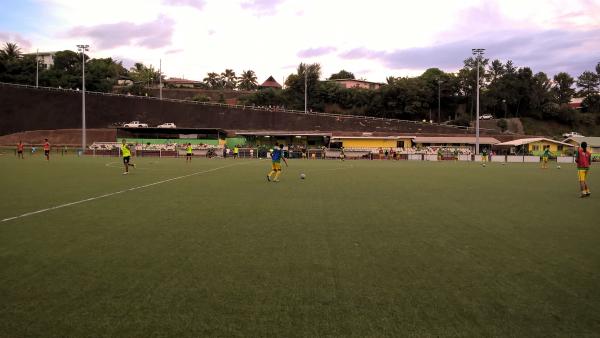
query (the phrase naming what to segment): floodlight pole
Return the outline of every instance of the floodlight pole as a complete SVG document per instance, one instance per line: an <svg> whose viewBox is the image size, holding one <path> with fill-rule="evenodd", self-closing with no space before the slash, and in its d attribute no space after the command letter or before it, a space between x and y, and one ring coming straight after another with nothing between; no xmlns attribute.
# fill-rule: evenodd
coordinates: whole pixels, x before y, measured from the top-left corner
<svg viewBox="0 0 600 338"><path fill-rule="evenodd" d="M479 140L480 130L479 116L480 112L480 87L479 72L481 57L484 53L486 49L472 49L472 53L476 56L477 60L477 71L476 94L476 148L475 152L477 156L479 153L480 144Z"/></svg>
<svg viewBox="0 0 600 338"><path fill-rule="evenodd" d="M161 101L163 97L162 96L162 59L160 59L159 62L159 97Z"/></svg>
<svg viewBox="0 0 600 338"><path fill-rule="evenodd" d="M86 115L85 92L85 52L89 50L89 45L77 45L78 50L82 52L82 154L84 154L86 146Z"/></svg>
<svg viewBox="0 0 600 338"><path fill-rule="evenodd" d="M305 93L305 100L304 109L306 115L307 113L307 66L305 65L304 73L305 77L305 87L304 85Z"/></svg>
<svg viewBox="0 0 600 338"><path fill-rule="evenodd" d="M437 81L438 85L438 123L441 123L441 83L443 83L444 82L438 79Z"/></svg>
<svg viewBox="0 0 600 338"><path fill-rule="evenodd" d="M38 88L39 82L39 49L36 49L36 88Z"/></svg>

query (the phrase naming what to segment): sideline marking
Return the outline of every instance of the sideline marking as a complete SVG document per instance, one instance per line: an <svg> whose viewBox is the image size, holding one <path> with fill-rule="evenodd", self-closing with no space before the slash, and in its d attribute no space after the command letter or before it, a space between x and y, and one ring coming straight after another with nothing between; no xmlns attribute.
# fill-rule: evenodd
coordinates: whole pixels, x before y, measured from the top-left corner
<svg viewBox="0 0 600 338"><path fill-rule="evenodd" d="M6 222L17 219L26 217L45 212L67 207L108 197L120 194L145 188L193 176L211 172L227 168L246 164L251 162L244 163L239 163L215 168L180 176L163 180L157 182L151 183L114 192L73 202L71 202L51 207L31 212L26 213L21 215L11 217L0 220L0 223Z"/></svg>

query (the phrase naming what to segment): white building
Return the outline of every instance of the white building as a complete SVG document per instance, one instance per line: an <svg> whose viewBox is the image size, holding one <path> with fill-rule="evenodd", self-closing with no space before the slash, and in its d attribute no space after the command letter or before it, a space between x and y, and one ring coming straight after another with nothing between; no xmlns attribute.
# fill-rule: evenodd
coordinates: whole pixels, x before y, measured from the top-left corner
<svg viewBox="0 0 600 338"><path fill-rule="evenodd" d="M54 59L56 52L39 52L37 53L29 53L24 55L27 55L36 56L36 54L41 67L45 69L47 69L51 68L54 64Z"/></svg>

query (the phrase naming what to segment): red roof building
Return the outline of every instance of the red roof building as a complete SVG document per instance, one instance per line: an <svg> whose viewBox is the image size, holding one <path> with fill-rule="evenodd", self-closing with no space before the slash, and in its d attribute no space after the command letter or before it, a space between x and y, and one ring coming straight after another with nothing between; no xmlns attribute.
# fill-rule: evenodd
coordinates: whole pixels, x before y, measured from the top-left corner
<svg viewBox="0 0 600 338"><path fill-rule="evenodd" d="M267 88L282 89L282 86L271 76L269 76L268 79L259 86L262 89Z"/></svg>
<svg viewBox="0 0 600 338"><path fill-rule="evenodd" d="M194 88L195 84L199 84L202 82L197 81L179 78L170 78L164 80L165 85L167 85L178 88Z"/></svg>

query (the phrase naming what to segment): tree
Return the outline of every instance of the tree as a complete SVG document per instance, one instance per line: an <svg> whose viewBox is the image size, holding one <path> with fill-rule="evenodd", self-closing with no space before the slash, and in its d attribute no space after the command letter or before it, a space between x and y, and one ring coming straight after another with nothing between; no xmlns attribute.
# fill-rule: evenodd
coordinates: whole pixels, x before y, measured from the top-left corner
<svg viewBox="0 0 600 338"><path fill-rule="evenodd" d="M224 87L223 86L220 75L217 73L213 72L209 72L205 78L203 80L210 89L221 89Z"/></svg>
<svg viewBox="0 0 600 338"><path fill-rule="evenodd" d="M329 78L329 80L344 79L355 79L355 78L354 74L345 70L342 70L337 73L332 74Z"/></svg>
<svg viewBox="0 0 600 338"><path fill-rule="evenodd" d="M555 75L554 78L555 85L553 89L554 99L555 97L556 102L560 105L568 104L571 100L576 91L572 87L574 83L574 80L568 73L562 72Z"/></svg>
<svg viewBox="0 0 600 338"><path fill-rule="evenodd" d="M289 75L285 82L287 89L285 93L287 97L286 100L296 109L304 109L305 83L305 79L306 79L308 98L308 108L316 108L315 101L312 100L317 96L317 86L321 73L321 69L320 64L316 63L312 64L307 64L301 63L297 69L297 73Z"/></svg>
<svg viewBox="0 0 600 338"><path fill-rule="evenodd" d="M159 83L159 78L160 80L161 75L159 71L154 69L153 66L148 67L141 63L135 63L131 69L130 67L129 75L133 81L135 83L148 86L149 87L155 83Z"/></svg>
<svg viewBox="0 0 600 338"><path fill-rule="evenodd" d="M117 62L111 58L104 58L102 59L92 59L86 63L86 88L91 91L110 92L113 86L118 80L120 75L125 75L127 71L123 66L121 62Z"/></svg>
<svg viewBox="0 0 600 338"><path fill-rule="evenodd" d="M17 44L14 43L6 42L4 47L0 52L0 59L5 60L12 61L21 58L21 51Z"/></svg>
<svg viewBox="0 0 600 338"><path fill-rule="evenodd" d="M222 73L221 74L221 81L223 85L223 88L232 90L236 88L237 86L237 78L235 72L231 69L227 69Z"/></svg>
<svg viewBox="0 0 600 338"><path fill-rule="evenodd" d="M590 71L584 71L578 78L576 83L578 87L582 89L577 93L580 97L587 98L598 93L598 88L600 84L600 75Z"/></svg>
<svg viewBox="0 0 600 338"><path fill-rule="evenodd" d="M258 86L257 77L254 71L252 70L248 70L242 72L240 77L238 77L238 88L242 90L255 90Z"/></svg>
<svg viewBox="0 0 600 338"><path fill-rule="evenodd" d="M506 72L506 68L505 67L501 61L496 59L496 60L492 61L492 62L488 69L488 73L490 77L490 82L493 83L495 82L503 76L504 76Z"/></svg>

